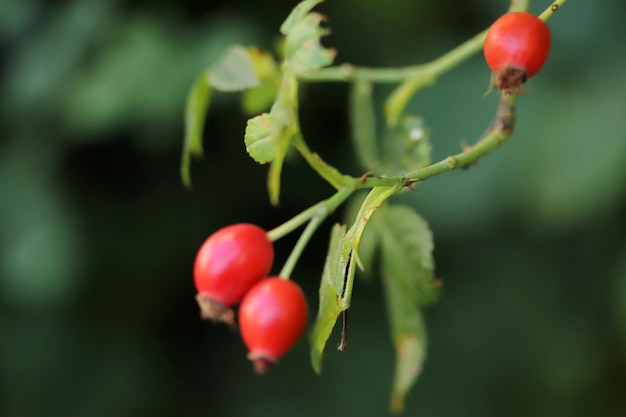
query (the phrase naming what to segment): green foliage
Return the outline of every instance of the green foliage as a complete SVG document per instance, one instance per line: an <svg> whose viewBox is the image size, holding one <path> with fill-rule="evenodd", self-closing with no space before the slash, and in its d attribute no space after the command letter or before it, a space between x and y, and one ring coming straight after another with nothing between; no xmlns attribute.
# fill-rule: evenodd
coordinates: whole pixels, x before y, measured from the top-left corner
<svg viewBox="0 0 626 417"><path fill-rule="evenodd" d="M277 94L280 81L276 62L270 54L258 48L249 48L249 56L252 61L254 67L254 71L260 82L260 86L247 89L243 92L242 99L242 107L244 112L249 115L255 115L269 108L274 101Z"/></svg>
<svg viewBox="0 0 626 417"><path fill-rule="evenodd" d="M410 207L399 205L391 205L383 208L380 222L376 224L376 229L381 239L383 259L382 264L383 276L392 276L402 289L401 293L410 300L412 305L428 305L437 300L440 289L438 281L434 278L433 243L432 234L426 222Z"/></svg>
<svg viewBox="0 0 626 417"><path fill-rule="evenodd" d="M350 100L352 137L356 154L362 166L373 172L384 172L385 174L398 175L425 167L430 164L431 160L432 145L430 143L430 131L421 117L410 114L403 115L398 122L386 125L380 144L377 137L376 115L373 97L373 87L371 82L366 80L357 80L352 84Z"/></svg>
<svg viewBox="0 0 626 417"><path fill-rule="evenodd" d="M251 88L259 86L260 82L257 76L256 69L250 56L249 51L242 47L237 45L230 48L222 59L215 65L211 69L208 73L208 81L211 86L220 91L231 92L242 91Z"/></svg>
<svg viewBox="0 0 626 417"><path fill-rule="evenodd" d="M313 368L317 373L321 372L322 355L326 344L338 317L341 312L348 308L343 296L345 287L345 280L351 253L348 246L346 252L346 225L335 225L332 230L329 247L320 285L319 296L320 303L317 317L311 332L311 359Z"/></svg>
<svg viewBox="0 0 626 417"><path fill-rule="evenodd" d="M256 161L260 163L267 163L272 161L275 157L281 136L283 126L276 122L275 118L270 113L264 113L249 120L246 127L245 140L246 148L250 156Z"/></svg>
<svg viewBox="0 0 626 417"><path fill-rule="evenodd" d="M403 410L405 396L421 372L426 355L426 333L420 308L437 300L440 292L440 283L434 278L433 245L432 234L426 222L410 207L399 205L388 205L380 209L380 215L373 220L371 231L373 235L368 238L378 243L381 253L380 265L392 338L396 351L396 367L391 402L391 411L398 412Z"/></svg>
<svg viewBox="0 0 626 417"><path fill-rule="evenodd" d="M350 118L353 143L356 155L364 168L373 172L378 172L382 170L380 165L379 152L377 140L376 116L373 98L373 82L366 80L357 80L351 85L350 104Z"/></svg>
<svg viewBox="0 0 626 417"><path fill-rule="evenodd" d="M301 213L269 233L274 241L309 221L280 274L289 277L305 246L319 224L354 192L364 187L371 190L358 209L350 226L336 225L333 229L319 289L319 310L310 334L312 367L317 373L321 372L323 352L339 316L350 308L356 269L371 269L378 252L391 334L396 353L396 367L391 398L391 412L403 411L407 393L420 375L426 355L427 337L421 309L437 300L441 290L439 281L434 277L433 240L429 226L410 206L386 204L389 198L419 182L442 173L473 165L481 158L498 147L510 137L515 120L516 95L502 94L497 105L495 121L473 145L463 145L461 150L435 163L431 162L432 147L429 129L421 116L408 112L409 102L415 94L436 81L438 77L480 50L484 37L483 32L426 65L397 68L374 69L347 66L326 68L334 61L335 51L321 45L321 38L329 32L321 26L324 16L310 11L320 2L307 0L297 5L280 28L284 36L280 71L273 59L255 49L234 48L217 64L208 71L208 85L223 91L244 91L242 102L245 110L253 114L271 107L269 111L254 116L247 123L244 140L249 155L259 164L270 163L267 184L271 204L279 204L283 164L290 147L295 148L317 174L337 190L337 194ZM351 82L350 111L352 134L358 159L365 168L377 172L375 178L366 174L359 178L345 175L309 150L300 127L298 111L298 90L300 82L318 80ZM377 126L373 86L375 82L399 84L386 98L384 109L385 124L380 135ZM512 4L512 9L528 6L526 2ZM346 344L343 331L341 349Z"/></svg>
<svg viewBox="0 0 626 417"><path fill-rule="evenodd" d="M250 119L247 124L244 139L248 153L257 162L262 164L271 163L268 175L268 190L272 204L277 205L279 201L282 166L292 140L299 130L297 112L298 74L331 64L335 55L335 51L321 47L320 38L328 32L319 26L323 18L320 14L308 12L320 1L307 1L297 6L281 26L281 32L286 36L283 44L284 56L282 76L279 81L276 75L275 62L271 57L255 48L246 49L240 46L232 47L219 62L206 71L209 84L215 89L228 92L243 91L242 104L247 113L261 111L273 102L270 112L258 115ZM203 125L196 121L188 131L183 149L181 171L183 182L190 185L189 170L190 157L201 155L201 134ZM197 99L205 97L206 87L198 84L192 89L189 100L194 103L187 107L186 119L195 121L198 110L206 110L207 103Z"/></svg>
<svg viewBox="0 0 626 417"><path fill-rule="evenodd" d="M323 0L305 0L300 2L297 6L295 6L281 26L279 31L284 35L289 35L295 26L308 15L311 10L317 5L323 2Z"/></svg>
<svg viewBox="0 0 626 417"><path fill-rule="evenodd" d="M320 289L320 306L316 321L314 324L311 338L312 342L312 348L311 355L313 368L319 373L321 369L321 359L324 348L336 321L339 313L349 308L357 265L363 270L363 264L359 255L360 242L368 224L373 215L388 198L399 191L400 187L375 187L369 194L362 203L360 208L351 227L345 232L345 226L336 225L332 233Z"/></svg>
<svg viewBox="0 0 626 417"><path fill-rule="evenodd" d="M404 81L391 97L402 104L394 107L393 115L388 112L386 127L380 145L377 139L372 84L367 78L356 78L351 93L351 120L355 145L364 147L357 152L365 168L384 170L391 174L402 174L396 178L368 186L372 189L362 203L350 227L336 225L333 231L320 286L319 312L311 333L311 359L314 370L319 373L324 349L338 316L349 308L357 265L362 270L369 264L378 244L382 254L381 269L385 284L393 339L396 347L397 365L391 404L392 411L400 411L404 406L404 397L420 373L425 355L425 334L419 307L435 301L439 288L433 276L432 236L425 222L410 207L389 207L376 228L379 242L368 240L365 253L368 258L364 260L359 255L360 244L372 216L392 196L422 179L469 164L503 142L510 133L499 128L490 129L480 141L482 146L430 166L431 171L422 175L420 170L429 166L431 150L428 131L421 118L403 113L406 104L411 95L435 79L438 71L426 72L419 70L414 74L390 73ZM234 47L216 64L207 71L210 87L225 91L238 91L259 87L261 77L271 83L280 78L280 84L269 112L252 117L247 123L244 139L248 153L258 163L270 163L267 182L271 204L278 205L283 163L290 146L294 146L320 176L339 191L335 196L296 217L270 233L274 240L306 221L310 221L280 274L288 277L311 235L327 215L336 209L356 188L367 187L368 178L355 179L344 175L308 149L299 125L298 110L298 77L332 64L336 52L321 46L320 40L328 31L320 27L323 17L310 11L318 2L306 0L294 9L281 28L285 37L281 78L274 75L273 60L258 54L250 55L256 50ZM189 139L187 148L201 150L198 140L202 127L191 117L208 106L207 85L200 84L192 90L189 116L195 136ZM498 107L513 115L515 99L503 97ZM265 99L253 98L253 107L263 107ZM465 53L452 51L450 60L461 59ZM479 49L480 42L473 39L466 48ZM343 332L341 346L345 345Z"/></svg>
<svg viewBox="0 0 626 417"><path fill-rule="evenodd" d="M185 112L185 135L183 146L181 168L181 175L184 185L189 188L191 186L190 165L192 157L201 157L203 152L202 141L204 122L210 101L212 89L227 92L240 91L259 86L260 82L248 50L237 45L230 48L221 60L205 71L200 75L188 94Z"/></svg>
<svg viewBox="0 0 626 417"><path fill-rule="evenodd" d="M319 26L323 19L322 15L316 13L312 13L305 16L294 25L287 35L285 43L285 64L290 72L297 73L302 73L320 68L331 64L336 54L334 50L322 47L320 43L320 38L329 32L323 29Z"/></svg>
<svg viewBox="0 0 626 417"><path fill-rule="evenodd" d="M181 167L181 175L183 183L187 188L191 187L190 166L192 157L201 157L203 153L202 138L206 113L209 107L211 92L211 88L207 80L206 74L200 75L188 94L185 112L185 134L183 148Z"/></svg>
<svg viewBox="0 0 626 417"><path fill-rule="evenodd" d="M3 36L2 107L3 138L0 153L0 303L7 312L0 321L0 372L3 378L2 417L78 414L94 417L120 415L248 416L387 415L387 385L393 371L379 272L381 254L369 257L370 246L381 240L374 227L385 211L377 211L361 238L358 254L372 280L356 284L350 310L350 343L346 352L332 355L339 335L332 334L321 377L310 372L308 344L302 342L273 373L261 379L251 374L239 338L228 329L201 324L191 304L189 273L195 247L213 230L229 222L243 220L265 222L307 206L330 188L286 162L282 181L286 194L278 211L266 205L261 166L246 162L236 94L211 93L205 160L194 166L194 193L182 192L173 162L180 158L181 113L190 85L208 64L218 61L229 45L262 43L269 50L276 32L267 18L285 13L284 2L205 2L191 13L181 2L128 2L70 0L53 7L46 2L9 0L0 3L0 32ZM568 3L549 21L555 40L546 71L528 82L529 93L519 98L520 116L511 142L472 168L418 183L419 193L400 193L392 201L414 206L436 232L436 273L446 279L443 303L423 313L428 329L428 358L417 386L406 398L406 416L508 415L547 416L626 415L626 402L621 390L626 352L626 265L624 147L626 78L622 2L600 0ZM443 2L348 0L326 4L342 59L373 68L424 62L469 36L503 12L508 2ZM432 131L433 161L458 153L463 138L469 142L483 132L497 102L495 96L482 97L490 76L480 56L463 62L407 103L406 111L422 116ZM300 97L318 118L310 132L325 159L359 177L365 170L388 174L384 169L356 168L354 152L347 152L347 126L334 122L347 114L345 88L310 80L317 70L297 79L310 85ZM308 289L319 279L328 238L311 240L292 276ZM265 97L248 117L270 110L282 82L281 64L274 61L274 78L257 75L262 85L241 92L242 103L268 85ZM386 87L376 84L375 114L385 98ZM378 139L385 140L384 119L378 114ZM351 225L362 201L350 200L356 206L344 224ZM534 2L533 13L553 2ZM358 69L342 63L337 72Z"/></svg>
<svg viewBox="0 0 626 417"><path fill-rule="evenodd" d="M401 174L406 172L415 171L429 165L431 161L432 146L429 139L430 133L422 118L408 114L403 116L397 124L387 127L383 140L382 147L383 162L382 160L383 172L391 174Z"/></svg>

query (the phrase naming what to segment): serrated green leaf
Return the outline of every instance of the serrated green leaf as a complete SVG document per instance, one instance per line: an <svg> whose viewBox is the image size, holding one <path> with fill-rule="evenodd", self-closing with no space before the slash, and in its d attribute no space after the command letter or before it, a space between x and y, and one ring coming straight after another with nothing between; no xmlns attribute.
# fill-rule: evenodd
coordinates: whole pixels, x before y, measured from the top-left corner
<svg viewBox="0 0 626 417"><path fill-rule="evenodd" d="M317 5L323 2L323 0L305 0L296 5L292 10L289 15L283 23L280 28L280 32L284 35L288 35L297 22L298 22L305 16Z"/></svg>
<svg viewBox="0 0 626 417"><path fill-rule="evenodd" d="M387 306L391 329L393 342L396 354L396 360L390 405L392 413L401 413L404 408L405 397L421 373L426 354L426 348L427 342L425 328L420 310L410 297L404 293L404 288L390 275L385 275L383 279Z"/></svg>
<svg viewBox="0 0 626 417"><path fill-rule="evenodd" d="M262 164L270 162L274 159L279 145L283 126L275 121L272 114L264 113L248 120L245 131L244 140L248 154L257 162Z"/></svg>
<svg viewBox="0 0 626 417"><path fill-rule="evenodd" d="M406 115L395 125L388 128L384 137L382 148L384 172L393 175L397 175L422 168L430 164L432 146L429 139L431 133L421 117L413 115Z"/></svg>
<svg viewBox="0 0 626 417"><path fill-rule="evenodd" d="M346 230L346 226L337 224L332 229L328 252L320 285L319 296L320 300L318 314L310 334L311 348L311 359L313 368L317 373L321 373L322 357L324 349L340 313L347 308L341 297L343 293L345 276L348 264L348 257L344 253Z"/></svg>
<svg viewBox="0 0 626 417"><path fill-rule="evenodd" d="M351 128L354 147L360 162L365 169L373 172L377 172L381 170L377 140L376 127L376 115L373 100L373 85L370 81L358 80L352 84L350 99L350 110Z"/></svg>
<svg viewBox="0 0 626 417"><path fill-rule="evenodd" d="M439 285L433 276L432 250L433 246L431 233L425 221L408 206L386 206L382 211L381 222L379 232L382 236L382 247L381 266L387 307L392 337L396 352L396 363L390 407L393 413L397 413L403 410L406 395L415 382L421 372L425 356L427 342L425 328L419 306L434 301L439 293Z"/></svg>
<svg viewBox="0 0 626 417"><path fill-rule="evenodd" d="M383 264L385 275L392 272L395 280L404 287L404 293L420 305L427 305L437 300L440 293L440 283L434 276L434 264L432 253L434 247L432 234L425 220L410 207L402 205L393 205L384 208L382 221L378 230L382 237L383 251L383 256L386 260Z"/></svg>
<svg viewBox="0 0 626 417"><path fill-rule="evenodd" d="M320 68L332 64L336 54L335 50L322 47L320 43L320 38L327 34L327 30L323 29L319 26L324 17L317 13L310 13L297 22L287 36L285 43L285 61L289 69L296 74Z"/></svg>
<svg viewBox="0 0 626 417"><path fill-rule="evenodd" d="M260 82L247 49L241 46L237 45L230 48L224 56L219 62L212 66L208 74L208 81L214 88L220 91L229 92L241 91L250 88L259 86Z"/></svg>
<svg viewBox="0 0 626 417"><path fill-rule="evenodd" d="M192 157L201 157L203 153L202 138L206 114L209 106L211 93L211 88L206 80L206 74L201 74L191 88L187 97L185 113L185 134L183 146L180 171L182 182L187 188L191 188L190 166Z"/></svg>

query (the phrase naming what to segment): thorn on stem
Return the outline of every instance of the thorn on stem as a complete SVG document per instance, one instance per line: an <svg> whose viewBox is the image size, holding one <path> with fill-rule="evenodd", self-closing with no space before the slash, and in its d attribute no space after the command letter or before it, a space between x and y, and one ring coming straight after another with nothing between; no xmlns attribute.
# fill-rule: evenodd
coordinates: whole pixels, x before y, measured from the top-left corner
<svg viewBox="0 0 626 417"><path fill-rule="evenodd" d="M365 183L365 182L372 173L371 171L368 171L363 174L363 175L359 177L358 181L361 183Z"/></svg>

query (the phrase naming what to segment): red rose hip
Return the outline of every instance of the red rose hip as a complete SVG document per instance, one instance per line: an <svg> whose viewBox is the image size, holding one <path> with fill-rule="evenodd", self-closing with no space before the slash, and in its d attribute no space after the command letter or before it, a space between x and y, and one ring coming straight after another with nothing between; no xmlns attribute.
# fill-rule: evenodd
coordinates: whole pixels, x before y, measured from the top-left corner
<svg viewBox="0 0 626 417"><path fill-rule="evenodd" d="M270 277L259 282L244 296L239 309L239 326L243 341L248 349L248 359L252 361L256 372L263 373L275 365L282 356L295 346L305 331L308 317L308 306L304 295L300 287L292 281L274 277Z"/></svg>
<svg viewBox="0 0 626 417"><path fill-rule="evenodd" d="M546 62L549 53L551 41L551 33L546 23L534 15L526 12L512 12L504 15L495 21L487 32L484 45L484 55L488 65L494 73L494 84L496 88L503 90L516 90L531 77L537 74Z"/></svg>
<svg viewBox="0 0 626 417"><path fill-rule="evenodd" d="M202 318L226 322L232 324L234 319L234 314L229 307L239 302L247 291L258 281L267 275L272 265L274 254L273 246L267 235L266 231L255 225L243 223L228 226L220 229L207 238L197 253L194 266L194 280L198 294L196 298L200 307Z"/></svg>

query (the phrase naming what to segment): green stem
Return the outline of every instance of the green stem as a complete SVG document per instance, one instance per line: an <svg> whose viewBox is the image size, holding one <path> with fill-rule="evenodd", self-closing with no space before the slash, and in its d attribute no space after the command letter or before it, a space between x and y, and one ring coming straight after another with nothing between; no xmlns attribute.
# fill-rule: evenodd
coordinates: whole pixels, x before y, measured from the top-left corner
<svg viewBox="0 0 626 417"><path fill-rule="evenodd" d="M310 221L298 240L279 274L280 279L289 279L297 262L317 228L325 220L329 213L328 208L323 205L318 207L317 207Z"/></svg>
<svg viewBox="0 0 626 417"><path fill-rule="evenodd" d="M567 0L555 0L551 5L551 6L544 10L539 16L540 19L545 21L549 19Z"/></svg>
<svg viewBox="0 0 626 417"><path fill-rule="evenodd" d="M267 232L269 240L273 242L276 241L292 232L308 221L312 219L320 209L320 207L324 207L328 214L332 213L353 193L354 189L352 188L345 188L341 189L328 199L321 201L305 210L279 226Z"/></svg>
<svg viewBox="0 0 626 417"><path fill-rule="evenodd" d="M320 202L301 213L282 225L267 233L272 241L289 233L306 221L310 219L309 223L299 238L279 274L282 279L289 279L299 259L311 238L321 223L331 214L354 192L354 188L343 188L326 200Z"/></svg>
<svg viewBox="0 0 626 417"><path fill-rule="evenodd" d="M352 187L353 183L352 177L343 174L333 166L325 162L318 154L311 151L305 141L303 136L299 131L292 139L292 144L300 154L304 157L307 162L319 175L336 189L339 190L348 187Z"/></svg>
<svg viewBox="0 0 626 417"><path fill-rule="evenodd" d="M369 178L364 181L358 182L357 188L369 188L379 186L387 186L400 184L409 185L416 182L421 181L439 174L468 166L472 164L498 147L506 141L512 133L515 119L515 106L516 96L502 96L494 121L483 136L472 146L455 155L446 158L438 162L413 172L400 176Z"/></svg>
<svg viewBox="0 0 626 417"><path fill-rule="evenodd" d="M494 122L474 145L455 155L449 156L438 162L421 169L399 176L385 176L360 179L344 176L343 179L350 179L351 183L350 190L386 186L406 186L446 172L451 171L471 165L507 141L513 130L515 119L515 111L516 95L509 96L503 95L498 106Z"/></svg>
<svg viewBox="0 0 626 417"><path fill-rule="evenodd" d="M368 80L378 83L395 83L402 82L408 79L418 79L425 83L432 83L437 77L453 68L476 53L481 50L488 28L481 32L440 57L428 63L419 65L391 68L358 67L350 64L344 64L339 66L329 67L299 75L299 81L314 82L320 81L329 82L343 82L357 80ZM526 10L528 6L528 1L513 2L508 11ZM566 0L560 0L561 4Z"/></svg>
<svg viewBox="0 0 626 417"><path fill-rule="evenodd" d="M515 115L515 96L503 96L500 102L495 121L477 143L461 152L422 169L400 176L369 178L362 180L345 175L324 161L318 154L311 152L300 133L296 134L292 143L313 169L338 190L334 196L311 207L268 233L270 240L274 241L291 232L315 216L321 206L327 206L330 210L324 217L333 211L348 198L355 189L359 189L386 186L406 186L446 172L469 166L498 147L508 139L512 133ZM484 31L477 35L441 57L427 64L400 68L378 68L356 67L347 64L340 66L326 68L300 76L301 81L350 81L355 79L368 80L383 83L399 82L414 77L426 82L433 81L435 77L454 67L480 49L486 33ZM555 0L539 17L544 20L549 19L566 0ZM509 10L525 10L528 6L528 0L513 2ZM419 83L413 80L410 86L413 90ZM300 254L294 254L296 261Z"/></svg>
<svg viewBox="0 0 626 417"><path fill-rule="evenodd" d="M374 187L370 192L362 204L356 216L353 224L347 232L345 239L347 242L351 242L351 250L349 267L347 271L345 289L342 298L344 306L348 307L350 303L356 270L357 265L362 268L362 264L358 254L361 239L368 223L375 211L379 209L386 200L397 193L405 187L401 184L395 184L391 186Z"/></svg>
<svg viewBox="0 0 626 417"><path fill-rule="evenodd" d="M390 96L385 105L389 125L396 123L409 99L420 89L434 83L438 77L479 51L482 47L487 29L442 56L426 64L405 67L387 68L358 67L348 64L325 68L297 76L299 80L305 82L326 81L333 82L368 81L380 83L393 83L402 82ZM327 163L318 155L310 151L301 135L294 139L293 144L316 172L337 189L344 187L368 188L379 185L391 185L422 180L434 175L468 165L490 151L496 146L508 138L507 133L492 132L495 139L471 148L471 152L463 152L415 173L416 177L397 177L371 178L361 181L343 174ZM539 17L544 20L550 18L566 0L555 0ZM529 0L512 1L508 11L528 10ZM500 141L500 136L504 136Z"/></svg>
<svg viewBox="0 0 626 417"><path fill-rule="evenodd" d="M452 68L478 51L481 47L486 34L485 30L442 56L426 64L394 68L357 67L350 64L324 68L298 76L300 81L309 82L321 81L332 82L343 82L357 80L368 80L378 83L397 83L412 78L418 78L426 80L431 80L446 71Z"/></svg>

